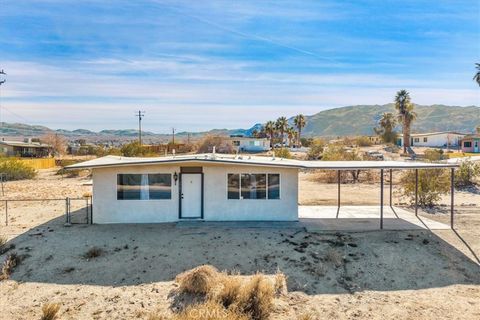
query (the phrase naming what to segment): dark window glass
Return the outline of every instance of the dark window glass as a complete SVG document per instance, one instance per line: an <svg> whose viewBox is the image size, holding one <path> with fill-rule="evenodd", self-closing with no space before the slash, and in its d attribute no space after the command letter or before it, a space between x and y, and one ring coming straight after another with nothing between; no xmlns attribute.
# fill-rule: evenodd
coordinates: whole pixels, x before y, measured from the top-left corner
<svg viewBox="0 0 480 320"><path fill-rule="evenodd" d="M228 199L240 199L240 175L238 174L228 174Z"/></svg>
<svg viewBox="0 0 480 320"><path fill-rule="evenodd" d="M266 174L241 174L241 194L243 199L266 199Z"/></svg>
<svg viewBox="0 0 480 320"><path fill-rule="evenodd" d="M472 146L471 142L464 142L464 147L466 148L470 148Z"/></svg>
<svg viewBox="0 0 480 320"><path fill-rule="evenodd" d="M167 199L171 199L171 174L117 174L117 200L146 200Z"/></svg>
<svg viewBox="0 0 480 320"><path fill-rule="evenodd" d="M278 174L268 174L268 199L280 199L280 175Z"/></svg>
<svg viewBox="0 0 480 320"><path fill-rule="evenodd" d="M171 174L148 174L149 192L149 199L171 199Z"/></svg>

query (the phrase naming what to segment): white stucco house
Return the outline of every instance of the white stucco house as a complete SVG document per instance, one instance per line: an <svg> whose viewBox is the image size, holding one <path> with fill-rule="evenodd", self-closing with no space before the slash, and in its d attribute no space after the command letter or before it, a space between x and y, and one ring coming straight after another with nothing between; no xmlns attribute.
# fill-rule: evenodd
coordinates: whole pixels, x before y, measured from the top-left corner
<svg viewBox="0 0 480 320"><path fill-rule="evenodd" d="M451 148L460 146L460 142L467 134L457 132L449 131L444 132L420 133L410 134L410 145L413 147L449 147ZM399 133L398 142L398 146L403 146L403 136Z"/></svg>
<svg viewBox="0 0 480 320"><path fill-rule="evenodd" d="M103 224L110 223L149 223L172 222L194 219L205 221L298 221L298 171L308 169L345 170L353 168L360 169L397 169L443 167L453 167L457 164L440 164L387 161L306 161L268 157L206 154L189 155L152 158L134 158L114 156L107 156L69 166L65 169L76 169L87 168L92 170L93 184L93 223Z"/></svg>
<svg viewBox="0 0 480 320"><path fill-rule="evenodd" d="M239 136L230 136L230 140L233 146L237 147L239 152L262 152L270 150L270 143L269 139L265 138L259 138Z"/></svg>

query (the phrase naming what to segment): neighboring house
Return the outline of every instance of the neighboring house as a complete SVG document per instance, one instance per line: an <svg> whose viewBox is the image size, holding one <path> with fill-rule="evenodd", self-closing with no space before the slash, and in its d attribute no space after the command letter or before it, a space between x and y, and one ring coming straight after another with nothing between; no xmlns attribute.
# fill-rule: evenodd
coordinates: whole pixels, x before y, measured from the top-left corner
<svg viewBox="0 0 480 320"><path fill-rule="evenodd" d="M467 134L455 132L434 132L432 133L425 133L411 134L410 137L411 143L409 144L413 147L460 147L460 140ZM397 141L399 146L403 146L403 136L399 136Z"/></svg>
<svg viewBox="0 0 480 320"><path fill-rule="evenodd" d="M298 221L298 183L299 171L319 169L327 170L378 169L399 169L453 167L457 164L439 164L412 162L378 161L307 161L269 157L207 154L188 155L151 158L133 158L114 156L108 156L68 166L67 170L86 168L92 169L93 193L93 209L92 219L94 223L148 223L171 222L194 219L208 221Z"/></svg>
<svg viewBox="0 0 480 320"><path fill-rule="evenodd" d="M43 157L47 157L51 156L52 152L52 148L50 145L39 142L34 142L30 139L26 139L23 141L7 141L2 139L0 142L0 153L1 153L7 156L28 157L36 157L38 158Z"/></svg>
<svg viewBox="0 0 480 320"><path fill-rule="evenodd" d="M466 135L461 141L461 149L463 152L470 153L480 153L480 132L476 134Z"/></svg>
<svg viewBox="0 0 480 320"><path fill-rule="evenodd" d="M262 152L270 150L270 143L269 139L265 138L258 138L239 136L230 136L230 140L234 147L238 148L239 152Z"/></svg>

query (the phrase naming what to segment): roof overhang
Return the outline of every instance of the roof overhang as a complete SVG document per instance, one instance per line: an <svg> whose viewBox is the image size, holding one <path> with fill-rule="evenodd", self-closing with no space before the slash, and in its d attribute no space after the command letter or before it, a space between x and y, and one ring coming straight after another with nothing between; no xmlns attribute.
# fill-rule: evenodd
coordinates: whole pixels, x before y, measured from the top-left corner
<svg viewBox="0 0 480 320"><path fill-rule="evenodd" d="M454 168L459 166L459 164L446 162L438 163L391 161L309 161L257 156L216 155L210 154L197 154L199 155L174 156L151 158L141 158L110 156L95 159L65 167L66 170L83 169L89 169L113 167L132 166L158 165L181 164L209 164L224 165L247 166L277 167L303 169L344 170L371 169L424 169L447 168Z"/></svg>

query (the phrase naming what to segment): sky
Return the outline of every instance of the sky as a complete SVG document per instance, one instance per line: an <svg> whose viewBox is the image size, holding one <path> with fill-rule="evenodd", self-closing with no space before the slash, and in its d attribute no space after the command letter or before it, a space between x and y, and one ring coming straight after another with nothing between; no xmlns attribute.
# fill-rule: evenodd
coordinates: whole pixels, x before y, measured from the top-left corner
<svg viewBox="0 0 480 320"><path fill-rule="evenodd" d="M42 1L0 0L0 69L5 69L7 82L1 86L0 121L35 124L67 129L83 128L92 130L136 128L135 110L145 111L144 129L158 133L169 132L173 126L179 131L200 131L215 128L247 128L256 123L300 113L308 115L327 109L350 105L391 103L398 89L407 89L417 104L480 105L480 88L472 79L476 62L480 62L480 1L405 0L401 1L352 1L266 0L246 1L224 0L93 1L54 0Z"/></svg>

